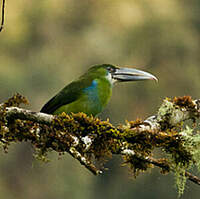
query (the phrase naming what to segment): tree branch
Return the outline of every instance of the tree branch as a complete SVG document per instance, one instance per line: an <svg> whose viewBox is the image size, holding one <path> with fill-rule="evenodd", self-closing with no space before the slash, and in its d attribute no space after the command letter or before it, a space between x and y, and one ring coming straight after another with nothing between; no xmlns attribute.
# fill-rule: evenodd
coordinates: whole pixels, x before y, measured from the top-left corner
<svg viewBox="0 0 200 199"><path fill-rule="evenodd" d="M34 112L14 106L19 106L20 103L27 103L26 99L19 95L18 94L0 106L0 140L5 150L7 150L9 145L14 142L30 141L36 150L37 154L41 159L46 155L48 151L53 150L62 153L67 152L75 158L95 175L102 173L95 165L92 161L103 161L109 158L114 154L121 155L125 164L129 166L135 176L155 166L161 168L161 173L167 173L171 171L183 177L185 176L194 183L200 185L200 179L187 171L190 167L200 165L199 154L200 156L200 135L196 132L193 133L193 127L185 127L183 122L190 119L195 123L195 120L199 118L200 114L200 100L192 100L191 97L185 97L170 99L165 99L159 109L157 114L148 118L143 121L138 119L135 121L131 121L122 126L115 127L107 121L101 121L99 118L89 117L83 113L67 115L64 113L57 116ZM155 158L153 153L155 148L160 148L164 153L162 158Z"/></svg>

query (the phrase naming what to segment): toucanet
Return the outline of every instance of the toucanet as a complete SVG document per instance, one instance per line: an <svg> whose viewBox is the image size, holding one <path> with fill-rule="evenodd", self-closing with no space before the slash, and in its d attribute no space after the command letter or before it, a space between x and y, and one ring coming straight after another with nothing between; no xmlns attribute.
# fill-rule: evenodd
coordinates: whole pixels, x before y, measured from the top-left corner
<svg viewBox="0 0 200 199"><path fill-rule="evenodd" d="M72 82L66 86L56 95L45 104L41 110L41 112L51 114L59 114L63 112L68 114L73 113L83 112L89 115L93 115L94 116L101 112L107 104L111 96L112 92L113 85L118 82L136 81L145 80L158 80L155 76L151 74L137 69L129 68L123 68L116 66L108 64L104 64L98 65L93 66L84 74L76 80Z"/></svg>

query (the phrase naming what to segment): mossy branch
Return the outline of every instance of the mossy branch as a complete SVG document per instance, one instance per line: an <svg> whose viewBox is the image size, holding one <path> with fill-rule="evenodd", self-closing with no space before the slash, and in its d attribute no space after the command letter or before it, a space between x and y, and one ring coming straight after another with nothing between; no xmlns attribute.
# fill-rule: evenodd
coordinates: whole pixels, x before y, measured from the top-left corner
<svg viewBox="0 0 200 199"><path fill-rule="evenodd" d="M84 113L72 114L71 115L63 114L56 116L34 112L17 107L22 103L27 103L27 100L18 93L0 106L0 141L5 151L7 151L9 145L14 142L30 141L35 149L37 158L45 160L47 152L53 150L60 153L68 152L95 175L103 172L95 166L94 161L98 161L102 162L112 156L112 154L117 154L122 156L125 165L128 165L135 176L155 166L161 168L161 173L164 174L171 171L175 173L176 177L179 194L183 193L186 178L195 183L200 185L200 179L186 171L195 166L200 170L200 135L197 130L193 130L196 119L200 117L200 100L192 100L191 97L183 97L171 99L165 99L159 109L157 114L148 118L143 121L138 119L135 121L126 122L126 124L115 127L108 121L101 121L100 119L85 115ZM157 159L154 149L161 148L163 157ZM186 126L184 121L192 119L192 127Z"/></svg>

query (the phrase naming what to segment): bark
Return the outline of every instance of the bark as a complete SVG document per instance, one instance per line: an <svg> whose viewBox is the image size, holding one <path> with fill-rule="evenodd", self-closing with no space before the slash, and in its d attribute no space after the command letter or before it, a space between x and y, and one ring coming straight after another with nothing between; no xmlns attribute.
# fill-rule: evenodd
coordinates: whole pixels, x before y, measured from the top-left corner
<svg viewBox="0 0 200 199"><path fill-rule="evenodd" d="M183 97L171 99L165 99L161 105L156 115L149 117L145 121L139 120L127 122L125 125L115 127L107 121L101 121L100 119L89 116L82 113L68 115L64 113L60 115L56 116L35 112L17 107L21 102L26 103L27 101L21 95L16 95L0 106L0 140L5 150L7 150L9 145L15 142L30 141L37 152L37 156L41 159L44 158L49 151L54 150L60 153L68 152L71 155L94 174L101 174L103 171L95 166L94 161L102 161L109 158L114 154L121 155L125 164L131 168L135 176L155 166L161 168L161 173L176 172L181 170L180 174L196 184L200 185L200 179L186 170L194 166L198 167L199 163L200 139L200 134L193 129L196 120L200 115L200 100L192 100L191 97ZM160 148L168 155L161 158L156 158L153 153L155 148ZM192 120L192 128L184 126L184 122L188 120Z"/></svg>

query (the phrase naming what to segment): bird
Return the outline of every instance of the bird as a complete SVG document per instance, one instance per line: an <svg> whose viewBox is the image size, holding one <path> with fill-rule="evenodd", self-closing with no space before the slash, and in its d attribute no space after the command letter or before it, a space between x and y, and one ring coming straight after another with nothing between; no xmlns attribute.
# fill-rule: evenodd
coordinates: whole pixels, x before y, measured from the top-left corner
<svg viewBox="0 0 200 199"><path fill-rule="evenodd" d="M40 112L55 115L61 114L63 111L67 114L83 112L89 115L95 116L102 112L102 111L108 103L110 98L112 94L112 89L114 84L118 82L138 81L145 80L158 80L155 76L147 72L133 68L121 67L109 64L102 64L98 65L95 65L88 69L89 70L77 79L78 80L73 81L66 86L45 104L42 108Z"/></svg>

